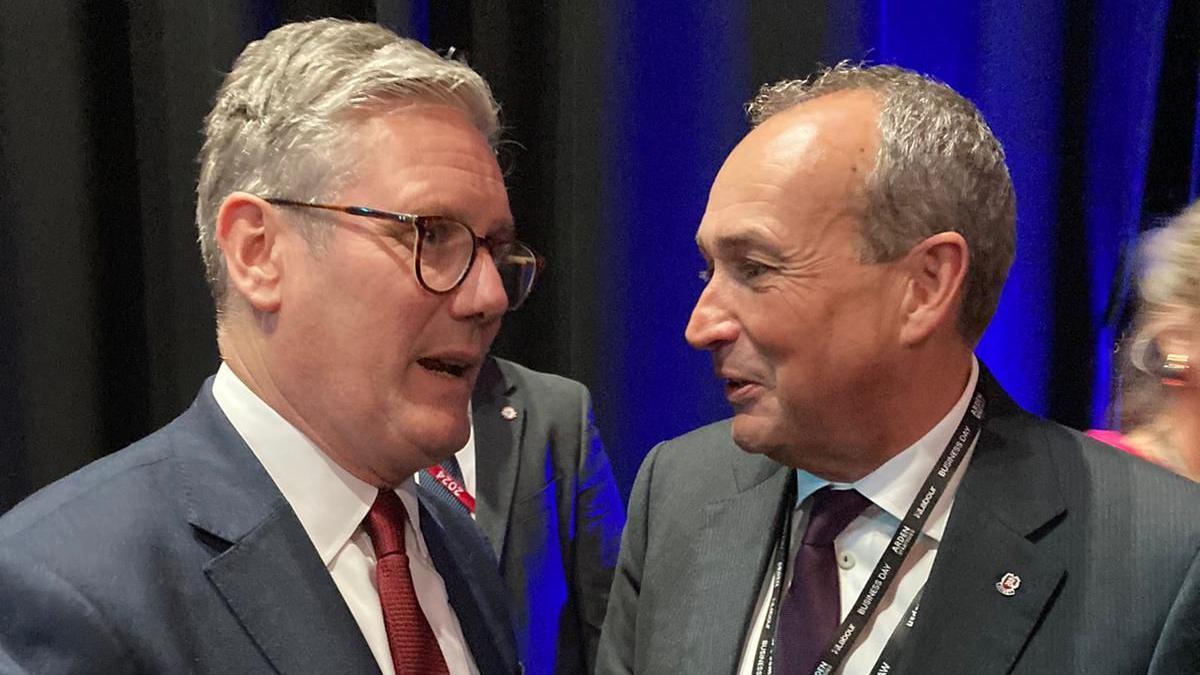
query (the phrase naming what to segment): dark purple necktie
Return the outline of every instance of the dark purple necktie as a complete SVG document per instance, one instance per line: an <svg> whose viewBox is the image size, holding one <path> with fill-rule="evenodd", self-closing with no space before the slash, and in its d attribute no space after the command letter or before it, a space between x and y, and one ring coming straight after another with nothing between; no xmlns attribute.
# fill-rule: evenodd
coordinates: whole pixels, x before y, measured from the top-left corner
<svg viewBox="0 0 1200 675"><path fill-rule="evenodd" d="M808 523L794 562L792 581L781 605L775 642L776 646L775 664L776 672L791 675L811 675L833 638L839 622L840 612L839 583L834 540L871 502L856 490L836 490L826 486L813 495Z"/></svg>

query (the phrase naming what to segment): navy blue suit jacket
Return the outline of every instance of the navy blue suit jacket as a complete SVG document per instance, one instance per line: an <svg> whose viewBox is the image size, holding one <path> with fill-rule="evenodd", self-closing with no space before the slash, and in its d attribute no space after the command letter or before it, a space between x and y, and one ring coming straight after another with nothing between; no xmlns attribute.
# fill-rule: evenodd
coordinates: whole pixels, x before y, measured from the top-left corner
<svg viewBox="0 0 1200 675"><path fill-rule="evenodd" d="M362 634L294 512L214 401L209 380L190 409L160 431L41 490L0 519L0 673L140 672L249 673L370 673L379 671ZM481 673L512 673L518 670L515 644L501 579L490 549L469 520L421 494L421 529Z"/></svg>

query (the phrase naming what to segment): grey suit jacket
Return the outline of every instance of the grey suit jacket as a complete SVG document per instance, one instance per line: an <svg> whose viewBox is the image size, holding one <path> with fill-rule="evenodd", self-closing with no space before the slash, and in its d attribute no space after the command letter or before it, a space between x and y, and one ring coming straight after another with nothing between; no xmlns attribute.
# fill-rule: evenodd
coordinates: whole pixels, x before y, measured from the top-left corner
<svg viewBox="0 0 1200 675"><path fill-rule="evenodd" d="M209 379L190 409L158 432L43 489L0 518L0 673L371 673L379 670L358 626L294 512L214 401ZM503 587L490 551L469 520L419 490L422 532L481 673L514 673L518 667Z"/></svg>
<svg viewBox="0 0 1200 675"><path fill-rule="evenodd" d="M481 371L472 404L475 432L477 475L476 522L492 545L509 592L521 661L530 675L583 673L592 671L624 521L624 507L592 417L588 389L573 380L534 371L501 359L489 359ZM500 411L510 406L517 414L509 421Z"/></svg>
<svg viewBox="0 0 1200 675"><path fill-rule="evenodd" d="M1020 410L984 372L989 401L988 418L958 492L947 529L927 585L919 618L895 673L1200 673L1200 517L1200 487L1151 465ZM733 446L727 420L657 446L646 459L636 480L598 660L598 673L734 673L782 517L784 494L793 471ZM1017 594L1006 598L994 585L1006 571L1020 576Z"/></svg>

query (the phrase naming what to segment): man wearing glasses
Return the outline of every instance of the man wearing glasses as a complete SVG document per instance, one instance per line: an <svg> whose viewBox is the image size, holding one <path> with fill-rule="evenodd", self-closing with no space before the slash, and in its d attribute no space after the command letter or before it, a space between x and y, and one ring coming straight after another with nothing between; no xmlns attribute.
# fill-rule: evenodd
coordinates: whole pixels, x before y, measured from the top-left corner
<svg viewBox="0 0 1200 675"><path fill-rule="evenodd" d="M0 672L254 672L513 673L519 668L504 591L488 545L469 519L415 484L412 476L449 458L470 436L468 403L503 314L526 300L542 263L538 256L517 240L505 188L493 151L498 134L495 100L473 70L373 25L324 20L282 27L246 48L227 77L205 122L197 212L201 248L218 312L218 341L223 363L189 410L164 429L44 490L0 520Z"/></svg>

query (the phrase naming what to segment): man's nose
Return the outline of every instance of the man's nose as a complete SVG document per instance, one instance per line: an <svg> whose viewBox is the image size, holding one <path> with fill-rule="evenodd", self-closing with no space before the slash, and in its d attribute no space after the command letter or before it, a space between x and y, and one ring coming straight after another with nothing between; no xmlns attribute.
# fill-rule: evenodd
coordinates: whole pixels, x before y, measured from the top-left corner
<svg viewBox="0 0 1200 675"><path fill-rule="evenodd" d="M685 338L692 347L701 350L714 350L723 345L734 341L738 334L738 325L732 312L728 311L716 285L710 282L703 290L694 307L685 331Z"/></svg>
<svg viewBox="0 0 1200 675"><path fill-rule="evenodd" d="M462 318L478 317L482 321L491 321L499 319L508 310L509 300L500 274L490 251L485 247L480 247L475 260L466 278L456 294L452 307L455 314Z"/></svg>

